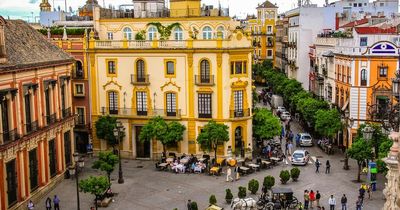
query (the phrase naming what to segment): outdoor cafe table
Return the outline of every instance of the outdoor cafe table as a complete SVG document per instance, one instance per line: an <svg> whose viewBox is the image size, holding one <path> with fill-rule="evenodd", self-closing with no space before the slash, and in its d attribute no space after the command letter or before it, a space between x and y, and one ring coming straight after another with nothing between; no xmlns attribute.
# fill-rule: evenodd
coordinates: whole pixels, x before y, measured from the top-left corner
<svg viewBox="0 0 400 210"><path fill-rule="evenodd" d="M261 162L262 166L266 168L270 168L271 166L271 162L263 160Z"/></svg>
<svg viewBox="0 0 400 210"><path fill-rule="evenodd" d="M252 163L248 164L248 166L254 170L259 170L259 168L260 166L256 164Z"/></svg>
<svg viewBox="0 0 400 210"><path fill-rule="evenodd" d="M272 164L275 165L276 165L276 164L280 159L276 157L271 157L270 160L272 160Z"/></svg>
<svg viewBox="0 0 400 210"><path fill-rule="evenodd" d="M189 163L188 162L190 158L188 157L184 157L186 158L183 158L179 161L183 164Z"/></svg>

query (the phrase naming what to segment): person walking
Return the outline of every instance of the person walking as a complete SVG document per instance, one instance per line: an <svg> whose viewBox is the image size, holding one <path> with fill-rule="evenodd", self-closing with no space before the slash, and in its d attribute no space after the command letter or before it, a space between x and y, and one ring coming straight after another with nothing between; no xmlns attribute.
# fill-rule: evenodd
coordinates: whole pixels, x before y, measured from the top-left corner
<svg viewBox="0 0 400 210"><path fill-rule="evenodd" d="M347 210L347 198L345 194L344 193L341 199L341 202L342 210Z"/></svg>
<svg viewBox="0 0 400 210"><path fill-rule="evenodd" d="M357 201L356 202L356 210L362 210L362 202L361 197L358 197Z"/></svg>
<svg viewBox="0 0 400 210"><path fill-rule="evenodd" d="M54 210L60 210L60 205L59 207L60 201L60 200L57 195L54 195L53 201L54 205Z"/></svg>
<svg viewBox="0 0 400 210"><path fill-rule="evenodd" d="M52 206L52 203L50 197L47 197L46 201L45 202L46 210L51 210Z"/></svg>
<svg viewBox="0 0 400 210"><path fill-rule="evenodd" d="M305 190L304 193L304 209L308 209L309 205L309 199L310 199L308 190Z"/></svg>
<svg viewBox="0 0 400 210"><path fill-rule="evenodd" d="M373 184L371 184L367 185L367 187L368 198L370 201L372 192L371 185Z"/></svg>
<svg viewBox="0 0 400 210"><path fill-rule="evenodd" d="M332 194L328 200L328 203L330 207L330 210L334 210L336 205L336 201L334 197L333 196Z"/></svg>
<svg viewBox="0 0 400 210"><path fill-rule="evenodd" d="M326 163L326 168L325 173L328 174L330 173L330 168L331 166L329 160L327 160Z"/></svg>
<svg viewBox="0 0 400 210"><path fill-rule="evenodd" d="M188 200L187 205L187 210L192 210L192 204L191 200Z"/></svg>
<svg viewBox="0 0 400 210"><path fill-rule="evenodd" d="M288 155L290 156L292 154L292 150L293 146L291 141L289 141L288 148L288 153L289 151Z"/></svg>
<svg viewBox="0 0 400 210"><path fill-rule="evenodd" d="M362 184L359 190L359 195L361 199L361 203L362 202L364 201L365 191L366 191L364 187L364 184Z"/></svg>
<svg viewBox="0 0 400 210"><path fill-rule="evenodd" d="M316 159L315 164L316 169L315 173L319 173L319 168L321 163L320 162L318 159Z"/></svg>
<svg viewBox="0 0 400 210"><path fill-rule="evenodd" d="M319 191L317 189L316 194L316 206L319 207L320 207L320 203L321 195Z"/></svg>
<svg viewBox="0 0 400 210"><path fill-rule="evenodd" d="M310 208L313 208L313 205L316 199L316 196L314 191L312 190L311 189L309 194L310 206L309 204Z"/></svg>
<svg viewBox="0 0 400 210"><path fill-rule="evenodd" d="M33 210L34 208L34 204L32 200L29 200L28 204L27 205L27 209L29 210Z"/></svg>

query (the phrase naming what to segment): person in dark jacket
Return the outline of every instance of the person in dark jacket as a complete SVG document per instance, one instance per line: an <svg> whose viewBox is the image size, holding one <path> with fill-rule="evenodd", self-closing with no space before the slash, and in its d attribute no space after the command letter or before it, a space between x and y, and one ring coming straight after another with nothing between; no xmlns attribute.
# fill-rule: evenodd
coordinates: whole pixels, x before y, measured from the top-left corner
<svg viewBox="0 0 400 210"><path fill-rule="evenodd" d="M46 210L51 210L52 206L52 202L50 198L51 197L47 197L47 198L45 202Z"/></svg>
<svg viewBox="0 0 400 210"><path fill-rule="evenodd" d="M192 210L191 205L192 201L191 203L191 200L188 200L187 205L187 210Z"/></svg>
<svg viewBox="0 0 400 210"><path fill-rule="evenodd" d="M321 195L319 191L317 189L316 194L316 204L317 208L320 207L320 203Z"/></svg>
<svg viewBox="0 0 400 210"><path fill-rule="evenodd" d="M327 160L326 163L326 169L325 173L328 174L330 173L330 168L331 166L329 160Z"/></svg>
<svg viewBox="0 0 400 210"><path fill-rule="evenodd" d="M341 199L341 202L342 210L347 210L347 198L345 194L344 193Z"/></svg>

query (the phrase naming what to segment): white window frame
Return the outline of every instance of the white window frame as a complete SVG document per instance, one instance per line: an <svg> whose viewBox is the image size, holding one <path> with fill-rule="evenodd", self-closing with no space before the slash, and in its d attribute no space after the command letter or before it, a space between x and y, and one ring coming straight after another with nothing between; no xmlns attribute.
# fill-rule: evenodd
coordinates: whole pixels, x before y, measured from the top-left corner
<svg viewBox="0 0 400 210"><path fill-rule="evenodd" d="M155 27L151 26L150 28L149 26L148 33L148 40L150 40L150 41L155 39L157 35L157 29Z"/></svg>
<svg viewBox="0 0 400 210"><path fill-rule="evenodd" d="M131 28L127 27L126 26L123 30L124 38L126 38L128 40L132 40L133 37L133 33Z"/></svg>
<svg viewBox="0 0 400 210"><path fill-rule="evenodd" d="M205 26L202 31L203 39L208 40L212 39L212 28L209 26Z"/></svg>

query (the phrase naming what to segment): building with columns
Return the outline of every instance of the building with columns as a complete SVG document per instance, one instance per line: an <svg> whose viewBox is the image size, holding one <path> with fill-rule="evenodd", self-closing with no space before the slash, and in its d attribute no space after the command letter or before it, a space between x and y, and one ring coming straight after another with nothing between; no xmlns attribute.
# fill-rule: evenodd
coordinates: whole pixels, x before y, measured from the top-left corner
<svg viewBox="0 0 400 210"><path fill-rule="evenodd" d="M21 20L6 20L0 17L0 209L26 209L26 202L31 199L35 202L40 196L48 191L55 183L64 178L64 173L68 165L72 163L73 137L74 118L71 113L72 100L70 75L74 59L60 49L49 42L37 31Z"/></svg>
<svg viewBox="0 0 400 210"><path fill-rule="evenodd" d="M200 0L183 1L179 0L170 0L170 12L165 12L166 8L158 7L158 1L149 1L144 4L155 4L155 6L141 5L145 8L157 8L159 10L140 13L140 17L126 18L109 16L109 11L95 7L94 12L95 32L90 34L88 49L89 75L91 87L91 111L93 124L100 116L109 115L117 117L126 129L121 155L130 158L156 158L162 153L162 145L156 140L142 143L138 137L142 127L151 118L158 115L169 121L177 121L186 126L183 141L166 149L170 152L192 154L203 154L195 140L204 125L211 119L229 126L230 141L219 147L218 155L225 155L229 149L238 150L252 146L251 95L251 52L253 51L250 34L237 28L240 23L232 20L222 7L218 9L207 6L200 6ZM109 148L105 141L95 138L93 142L94 152ZM169 33L159 32L156 26L167 27L174 24Z"/></svg>

